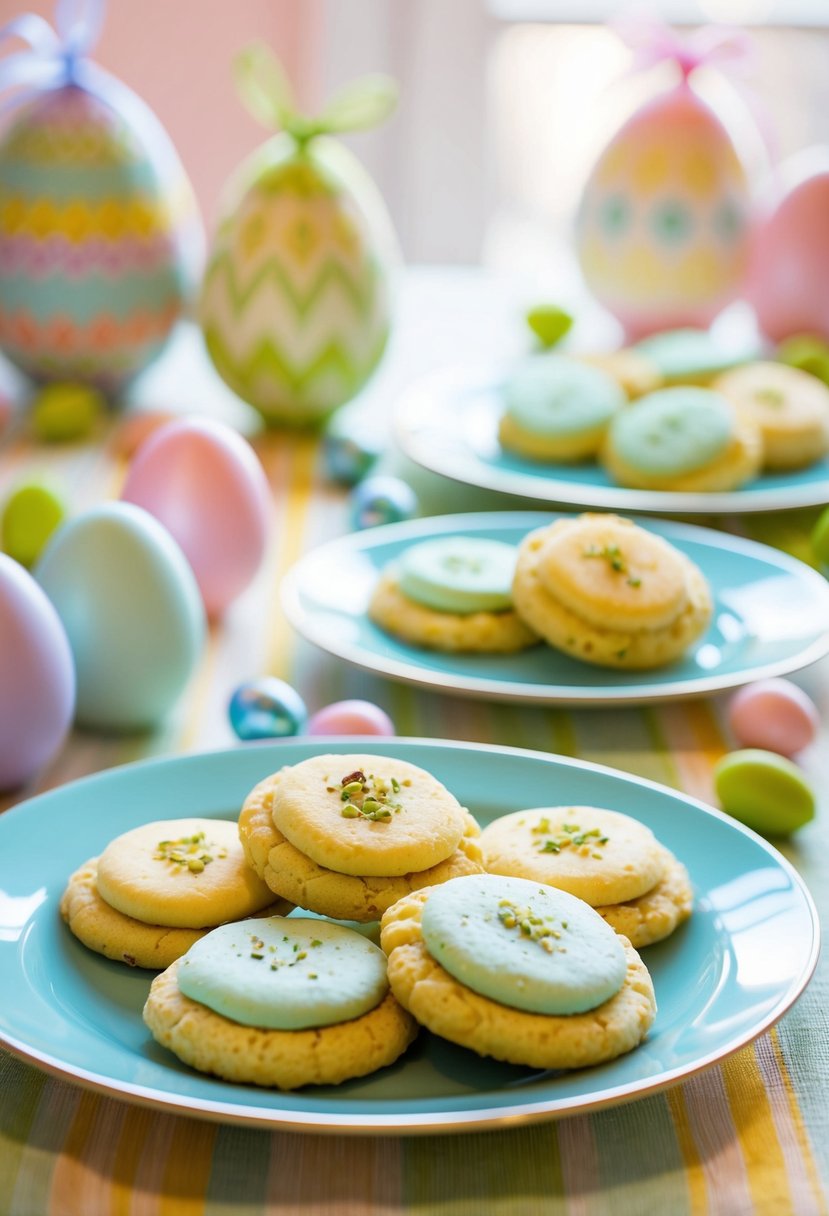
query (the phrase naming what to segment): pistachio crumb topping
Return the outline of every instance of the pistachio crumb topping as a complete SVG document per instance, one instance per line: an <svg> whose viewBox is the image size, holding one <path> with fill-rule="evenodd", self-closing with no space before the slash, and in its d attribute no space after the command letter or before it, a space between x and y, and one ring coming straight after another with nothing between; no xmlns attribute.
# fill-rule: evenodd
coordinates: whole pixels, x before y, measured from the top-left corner
<svg viewBox="0 0 829 1216"><path fill-rule="evenodd" d="M400 792L401 784L394 778L387 779L371 774L367 777L360 769L344 776L335 791L339 793L343 805L340 812L342 817L350 819L362 818L377 822L390 822L393 813L399 813L402 808L394 796ZM410 785L411 781L404 781L403 785Z"/></svg>
<svg viewBox="0 0 829 1216"><path fill-rule="evenodd" d="M539 944L544 951L551 954L555 951L564 952L566 948L557 944L568 925L563 921L558 921L552 916L541 916L533 913L532 909L505 898L500 901L498 907L498 918L506 930L518 929L519 935Z"/></svg>
<svg viewBox="0 0 829 1216"><path fill-rule="evenodd" d="M602 854L597 851L597 847L609 843L609 837L603 835L598 828L584 830L577 824L563 824L561 831L556 834L551 833L550 821L545 816L530 830L534 836L547 838L536 842L536 848L543 853L559 854L564 848L570 848L582 856L589 856L601 860Z"/></svg>
<svg viewBox="0 0 829 1216"><path fill-rule="evenodd" d="M785 402L785 396L780 390L772 387L764 387L756 390L754 395L755 399L759 404L774 407L781 407Z"/></svg>
<svg viewBox="0 0 829 1216"><path fill-rule="evenodd" d="M205 835L203 831L192 835L170 840L162 840L157 845L152 859L170 862L193 873L200 873L215 859ZM215 857L221 859L227 857L227 848L221 847L215 851Z"/></svg>
<svg viewBox="0 0 829 1216"><path fill-rule="evenodd" d="M606 544L600 548L595 545L589 545L582 553L582 558L597 558L606 560L613 571L629 575L626 580L629 586L636 588L640 587L642 582L641 577L630 574L627 562L618 544Z"/></svg>

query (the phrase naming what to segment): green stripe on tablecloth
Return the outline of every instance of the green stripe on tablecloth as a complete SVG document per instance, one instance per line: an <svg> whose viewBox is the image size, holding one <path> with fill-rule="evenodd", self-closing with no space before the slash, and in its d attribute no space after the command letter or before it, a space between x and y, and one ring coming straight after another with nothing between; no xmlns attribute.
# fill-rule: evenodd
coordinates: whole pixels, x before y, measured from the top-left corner
<svg viewBox="0 0 829 1216"><path fill-rule="evenodd" d="M40 1088L32 1118L27 1129L27 1140L18 1158L18 1172L9 1207L4 1212L4 1216L32 1216L49 1212L53 1173L63 1147L67 1130L71 1125L80 1100L81 1090L65 1083L47 1079L47 1083ZM14 1091L21 1094L29 1082L19 1077Z"/></svg>
<svg viewBox="0 0 829 1216"><path fill-rule="evenodd" d="M45 1075L5 1052L0 1050L0 1093L16 1095L16 1102L0 1104L0 1213L9 1213L12 1209L12 1200L21 1160L25 1152L31 1129L47 1079Z"/></svg>
<svg viewBox="0 0 829 1216"><path fill-rule="evenodd" d="M270 1132L231 1126L219 1128L213 1150L212 1163L204 1207L204 1216L232 1216L240 1211L241 1202L257 1211L266 1204L271 1143L274 1136Z"/></svg>
<svg viewBox="0 0 829 1216"><path fill-rule="evenodd" d="M621 1212L647 1216L682 1216L690 1211L684 1161L674 1126L671 1110L665 1095L656 1096L593 1115L596 1140L602 1146L598 1156L599 1174L595 1181L597 1188L607 1188L604 1201L594 1208L596 1216L617 1216Z"/></svg>
<svg viewBox="0 0 829 1216"><path fill-rule="evenodd" d="M407 1141L403 1143L403 1199L405 1208L433 1216L563 1216L568 1204L562 1197L563 1182L556 1124L542 1124L522 1129L465 1136L429 1137Z"/></svg>

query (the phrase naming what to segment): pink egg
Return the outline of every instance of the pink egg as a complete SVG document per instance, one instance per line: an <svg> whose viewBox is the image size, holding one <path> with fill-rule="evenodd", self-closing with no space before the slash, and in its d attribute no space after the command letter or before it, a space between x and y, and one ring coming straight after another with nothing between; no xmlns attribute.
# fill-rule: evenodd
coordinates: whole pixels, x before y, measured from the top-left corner
<svg viewBox="0 0 829 1216"><path fill-rule="evenodd" d="M216 619L255 577L264 555L269 532L270 492L264 471L253 449L235 430L217 421L190 418L168 424L145 439L130 466L121 498L144 508L163 523L178 543L192 567L209 617Z"/></svg>
<svg viewBox="0 0 829 1216"><path fill-rule="evenodd" d="M56 611L41 588L23 567L6 555L0 553L0 789L14 788L25 782L53 757L61 745L71 722L75 700L75 670L68 639Z"/></svg>
<svg viewBox="0 0 829 1216"><path fill-rule="evenodd" d="M355 699L336 702L322 708L310 717L306 732L309 736L362 735L393 736L397 733L391 719L382 708L368 701Z"/></svg>
<svg viewBox="0 0 829 1216"><path fill-rule="evenodd" d="M741 747L760 748L791 757L807 746L815 739L820 724L817 708L805 692L789 681L781 679L768 679L745 686L735 694L728 706L728 720L733 733Z"/></svg>
<svg viewBox="0 0 829 1216"><path fill-rule="evenodd" d="M776 342L801 333L815 334L829 341L829 229L825 220L829 210L829 153L825 150L807 150L781 167L780 176L785 186L775 206L757 227L746 294L755 308L761 331Z"/></svg>

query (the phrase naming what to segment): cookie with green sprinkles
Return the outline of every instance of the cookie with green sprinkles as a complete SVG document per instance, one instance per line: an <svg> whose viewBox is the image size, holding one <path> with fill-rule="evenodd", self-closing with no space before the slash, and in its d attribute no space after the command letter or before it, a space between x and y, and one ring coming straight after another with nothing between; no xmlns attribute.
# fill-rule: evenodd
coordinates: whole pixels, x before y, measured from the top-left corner
<svg viewBox="0 0 829 1216"><path fill-rule="evenodd" d="M390 987L402 1006L433 1033L486 1056L535 1068L568 1069L600 1064L634 1048L646 1037L657 1007L649 972L628 940L613 931L594 910L578 898L530 880L488 874L459 879L411 894L387 911L381 922L381 945L387 954Z"/></svg>
<svg viewBox="0 0 829 1216"><path fill-rule="evenodd" d="M315 919L270 917L223 926L209 933L153 982L144 1010L144 1020L156 1040L193 1068L233 1081L290 1090L313 1084L338 1084L349 1078L365 1075L395 1061L416 1035L416 1023L390 993L383 951L355 931Z"/></svg>

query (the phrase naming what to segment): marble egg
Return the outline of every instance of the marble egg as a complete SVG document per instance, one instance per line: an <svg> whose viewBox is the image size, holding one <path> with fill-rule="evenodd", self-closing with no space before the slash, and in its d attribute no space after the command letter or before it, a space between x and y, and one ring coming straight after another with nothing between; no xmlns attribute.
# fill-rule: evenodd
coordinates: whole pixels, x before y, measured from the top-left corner
<svg viewBox="0 0 829 1216"><path fill-rule="evenodd" d="M243 741L290 737L302 733L308 720L307 708L301 696L291 685L273 676L265 676L242 684L234 691L228 706L229 719L234 732Z"/></svg>
<svg viewBox="0 0 829 1216"><path fill-rule="evenodd" d="M201 655L205 632L205 618L201 597L188 562L168 531L146 511L130 503L117 502L98 505L72 519L52 537L35 568L34 576L54 606L68 636L77 671L77 721L81 725L112 732L138 731L154 727L165 717L186 686Z"/></svg>
<svg viewBox="0 0 829 1216"><path fill-rule="evenodd" d="M378 474L365 478L351 494L351 511L353 528L360 530L391 523L403 522L412 518L417 514L419 504L415 493L407 483L393 476Z"/></svg>
<svg viewBox="0 0 829 1216"><path fill-rule="evenodd" d="M731 138L717 115L685 80L674 89L657 96L627 120L598 159L584 189L577 219L577 249L583 273L591 292L623 325L630 341L658 330L707 326L724 306L740 294L748 264L751 210L747 176Z"/></svg>
<svg viewBox="0 0 829 1216"><path fill-rule="evenodd" d="M120 497L143 508L164 524L181 548L193 569L209 618L217 619L251 582L260 567L267 546L271 508L270 490L262 465L249 443L230 427L218 421L194 418L172 422L151 434L141 446L131 463Z"/></svg>
<svg viewBox="0 0 829 1216"><path fill-rule="evenodd" d="M795 335L810 334L829 341L829 196L829 148L808 150L781 166L778 175L779 186L776 197L757 227L746 294L754 307L761 332L777 343Z"/></svg>
<svg viewBox="0 0 829 1216"><path fill-rule="evenodd" d="M0 790L15 788L28 780L57 753L71 724L75 699L75 670L69 642L59 616L39 585L18 563L0 553Z"/></svg>
<svg viewBox="0 0 829 1216"><path fill-rule="evenodd" d="M17 366L35 379L88 381L115 392L160 352L194 289L203 258L203 234L192 190L167 136L142 101L120 84L111 99L104 81L100 93L76 83L46 90L16 107L0 143L0 349Z"/></svg>

